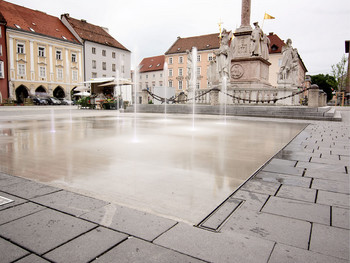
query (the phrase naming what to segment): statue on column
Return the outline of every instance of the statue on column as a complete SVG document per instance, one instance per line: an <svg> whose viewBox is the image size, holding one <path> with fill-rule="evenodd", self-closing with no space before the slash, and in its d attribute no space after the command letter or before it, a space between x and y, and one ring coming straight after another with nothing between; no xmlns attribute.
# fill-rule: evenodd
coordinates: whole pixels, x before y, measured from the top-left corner
<svg viewBox="0 0 350 263"><path fill-rule="evenodd" d="M262 46L263 38L264 34L261 28L259 27L258 22L254 22L256 23L253 23L255 27L252 32L251 35L251 51L252 51L251 55L254 56L261 56L262 54Z"/></svg>
<svg viewBox="0 0 350 263"><path fill-rule="evenodd" d="M232 31L227 32L224 28L221 34L220 45L220 46L219 50L213 53L217 56L216 57L217 65L219 73L220 79L224 77L228 78L229 76L229 44L230 40L232 37Z"/></svg>
<svg viewBox="0 0 350 263"><path fill-rule="evenodd" d="M297 84L298 59L298 54L297 49L293 48L291 39L287 39L286 44L286 45L282 47L282 54L283 54L281 66L278 75L278 83L284 83Z"/></svg>

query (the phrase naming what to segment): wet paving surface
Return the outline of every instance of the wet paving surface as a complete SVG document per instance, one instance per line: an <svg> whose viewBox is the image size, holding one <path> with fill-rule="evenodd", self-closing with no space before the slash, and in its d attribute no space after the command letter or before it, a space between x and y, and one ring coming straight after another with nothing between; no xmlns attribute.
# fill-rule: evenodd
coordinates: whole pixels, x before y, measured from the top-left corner
<svg viewBox="0 0 350 263"><path fill-rule="evenodd" d="M227 118L225 124L222 117L197 116L193 125L192 116L166 116L151 114L114 114L95 116L76 114L80 110L75 110L64 115L59 115L52 111L44 116L38 111L25 118L16 118L16 113L10 118L0 117L0 171L57 186L130 207L194 224L199 222L231 194L239 186L301 131L306 124L240 120Z"/></svg>

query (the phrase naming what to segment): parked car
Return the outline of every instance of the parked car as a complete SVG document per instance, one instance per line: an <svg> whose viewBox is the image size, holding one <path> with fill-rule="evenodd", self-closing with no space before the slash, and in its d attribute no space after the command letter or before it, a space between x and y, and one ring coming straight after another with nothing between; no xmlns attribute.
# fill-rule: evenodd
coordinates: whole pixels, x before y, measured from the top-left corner
<svg viewBox="0 0 350 263"><path fill-rule="evenodd" d="M63 98L60 99L62 105L74 105L74 101Z"/></svg>
<svg viewBox="0 0 350 263"><path fill-rule="evenodd" d="M54 97L47 97L48 103L51 105L61 105L61 101L58 99Z"/></svg>
<svg viewBox="0 0 350 263"><path fill-rule="evenodd" d="M38 97L31 97L33 101L34 104L37 105L48 105L48 101L46 99Z"/></svg>

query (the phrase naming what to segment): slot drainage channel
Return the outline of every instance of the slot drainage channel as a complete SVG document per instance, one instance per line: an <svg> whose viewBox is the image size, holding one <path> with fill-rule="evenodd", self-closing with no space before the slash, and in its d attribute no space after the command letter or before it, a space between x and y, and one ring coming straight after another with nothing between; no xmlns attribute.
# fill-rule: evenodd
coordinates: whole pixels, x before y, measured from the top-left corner
<svg viewBox="0 0 350 263"><path fill-rule="evenodd" d="M215 232L219 232L220 229L223 225L233 213L235 211L243 204L244 200L233 198L229 198L223 203L218 207L209 215L201 222L196 226L198 227L207 230Z"/></svg>

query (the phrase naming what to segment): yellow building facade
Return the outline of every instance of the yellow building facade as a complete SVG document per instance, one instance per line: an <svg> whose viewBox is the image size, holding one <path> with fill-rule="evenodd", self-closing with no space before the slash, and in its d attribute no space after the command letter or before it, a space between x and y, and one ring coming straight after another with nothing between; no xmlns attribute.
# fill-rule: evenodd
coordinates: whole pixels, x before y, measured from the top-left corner
<svg viewBox="0 0 350 263"><path fill-rule="evenodd" d="M23 99L30 95L34 95L40 93L46 93L47 95L62 98L70 98L71 90L83 82L83 63L82 59L83 49L81 44L72 43L63 39L61 40L27 32L8 29L7 34L8 65L9 69L9 97L19 102L23 102Z"/></svg>

